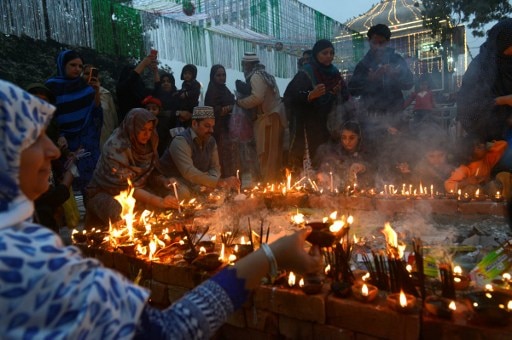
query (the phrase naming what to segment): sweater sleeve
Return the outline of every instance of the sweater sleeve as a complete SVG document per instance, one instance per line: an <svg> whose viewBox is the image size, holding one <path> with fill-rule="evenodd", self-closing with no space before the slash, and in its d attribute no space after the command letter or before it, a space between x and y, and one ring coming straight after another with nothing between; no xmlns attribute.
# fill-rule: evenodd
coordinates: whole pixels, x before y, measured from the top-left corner
<svg viewBox="0 0 512 340"><path fill-rule="evenodd" d="M235 268L226 268L210 279L201 284L175 303L170 307L162 311L146 306L143 312L134 339L208 339L212 337L217 329L221 327L233 311L241 307L249 295L249 291L244 288L245 280L237 278Z"/></svg>

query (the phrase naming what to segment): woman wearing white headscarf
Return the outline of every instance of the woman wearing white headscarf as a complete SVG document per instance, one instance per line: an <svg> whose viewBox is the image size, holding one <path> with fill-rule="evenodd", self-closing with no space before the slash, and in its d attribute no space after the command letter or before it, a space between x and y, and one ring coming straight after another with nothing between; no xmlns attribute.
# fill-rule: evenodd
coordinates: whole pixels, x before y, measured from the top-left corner
<svg viewBox="0 0 512 340"><path fill-rule="evenodd" d="M302 273L313 272L323 269L318 249L310 256L303 248L307 233L306 229L265 246L201 284L166 310L158 310L146 304L149 293L112 270L103 267L96 259L84 258L75 246L64 247L59 236L43 226L32 223L33 200L48 189L48 178L50 174L50 161L59 157L59 151L45 133L45 129L54 111L54 107L11 84L0 80L0 332L2 339L133 339L189 339L210 338L234 310L242 305L249 294L249 290L258 286L261 279L268 271L274 272L278 266Z"/></svg>

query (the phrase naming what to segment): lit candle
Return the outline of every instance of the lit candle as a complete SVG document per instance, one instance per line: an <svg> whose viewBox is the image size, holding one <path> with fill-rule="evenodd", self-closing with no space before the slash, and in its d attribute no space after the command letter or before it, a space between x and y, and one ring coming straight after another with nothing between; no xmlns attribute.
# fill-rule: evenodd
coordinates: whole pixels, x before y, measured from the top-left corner
<svg viewBox="0 0 512 340"><path fill-rule="evenodd" d="M330 192L333 192L334 191L333 176L332 172L330 172Z"/></svg>
<svg viewBox="0 0 512 340"><path fill-rule="evenodd" d="M433 197L433 193L434 189L433 190L433 185L431 185L430 188L430 193L431 199Z"/></svg>
<svg viewBox="0 0 512 340"><path fill-rule="evenodd" d="M237 168L236 176L239 181L240 181L239 171ZM238 193L240 196L241 190L241 184L238 188Z"/></svg>
<svg viewBox="0 0 512 340"><path fill-rule="evenodd" d="M179 203L179 198L177 188L177 182L173 182L173 187L176 200L177 198L178 204L178 210L180 214L181 212L181 207Z"/></svg>

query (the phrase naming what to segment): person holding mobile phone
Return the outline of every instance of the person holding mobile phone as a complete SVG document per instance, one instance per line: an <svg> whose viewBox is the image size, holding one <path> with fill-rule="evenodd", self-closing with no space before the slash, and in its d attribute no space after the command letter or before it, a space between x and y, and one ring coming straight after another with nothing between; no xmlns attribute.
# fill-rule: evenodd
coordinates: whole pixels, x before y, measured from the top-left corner
<svg viewBox="0 0 512 340"><path fill-rule="evenodd" d="M147 87L141 77L142 74L148 70L152 73L155 84L161 81L158 69L157 56L153 51L153 53L149 52L136 66L132 65L126 65L122 68L116 87L116 92L119 111L118 112L118 121L121 122L129 111L133 108L141 107L141 104L144 98L153 94L153 90Z"/></svg>
<svg viewBox="0 0 512 340"><path fill-rule="evenodd" d="M99 93L99 82L92 86L82 77L84 61L78 52L71 50L64 50L57 56L57 76L49 78L45 84L52 92L56 99L56 108L55 119L59 132L59 136L66 139L69 152L75 152L80 149L90 152L91 156L82 159L76 162L80 176L73 180L73 189L82 193L84 201L87 199L85 189L91 178L100 154L100 134L103 121L103 113Z"/></svg>
<svg viewBox="0 0 512 340"><path fill-rule="evenodd" d="M93 88L97 88L98 90L101 106L103 110L103 121L101 129L100 142L100 151L102 148L106 141L110 136L115 128L119 127L119 124L117 112L113 97L110 91L101 86L101 80L99 74L99 68L91 64L86 64L84 66L83 77L87 78L88 82Z"/></svg>

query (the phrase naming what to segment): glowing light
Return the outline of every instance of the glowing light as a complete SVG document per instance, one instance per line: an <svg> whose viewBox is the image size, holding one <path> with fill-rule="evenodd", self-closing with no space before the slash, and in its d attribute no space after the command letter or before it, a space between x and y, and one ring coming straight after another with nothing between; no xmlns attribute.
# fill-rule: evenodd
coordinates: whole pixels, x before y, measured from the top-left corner
<svg viewBox="0 0 512 340"><path fill-rule="evenodd" d="M407 298L403 291L402 290L400 291L399 302L401 307L406 307L407 305Z"/></svg>
<svg viewBox="0 0 512 340"><path fill-rule="evenodd" d="M456 306L455 301L451 301L448 307L450 310L454 311L456 310Z"/></svg>
<svg viewBox="0 0 512 340"><path fill-rule="evenodd" d="M366 284L363 284L361 290L361 295L367 297L369 293L369 292L368 288Z"/></svg>
<svg viewBox="0 0 512 340"><path fill-rule="evenodd" d="M295 285L296 281L296 277L294 273L292 272L290 272L288 278L288 284L291 288L292 287Z"/></svg>

